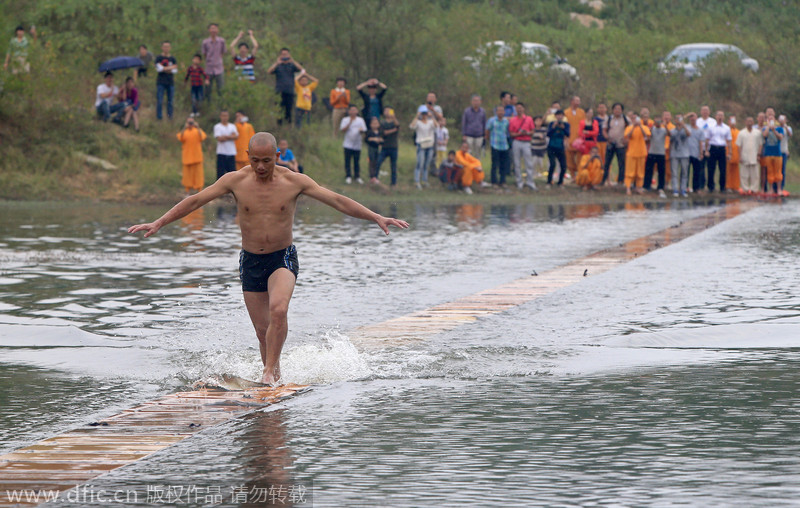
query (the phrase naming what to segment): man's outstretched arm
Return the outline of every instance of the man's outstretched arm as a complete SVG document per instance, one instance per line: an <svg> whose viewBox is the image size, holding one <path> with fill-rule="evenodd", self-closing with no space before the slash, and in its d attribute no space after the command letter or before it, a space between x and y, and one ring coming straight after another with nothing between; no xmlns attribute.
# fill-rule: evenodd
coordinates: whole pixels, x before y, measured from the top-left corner
<svg viewBox="0 0 800 508"><path fill-rule="evenodd" d="M146 238L158 232L162 227L183 217L214 199L230 192L229 179L225 175L210 186L197 193L182 200L160 218L151 223L140 224L132 226L128 229L128 233L136 233L140 231L146 231L144 237ZM233 177L234 173L229 174Z"/></svg>
<svg viewBox="0 0 800 508"><path fill-rule="evenodd" d="M403 229L410 227L407 222L397 219L384 217L374 212L357 202L347 197L320 186L312 179L304 175L300 175L303 181L303 186L302 193L319 201L343 213L356 218L376 222L385 234L389 234L388 226L394 226Z"/></svg>

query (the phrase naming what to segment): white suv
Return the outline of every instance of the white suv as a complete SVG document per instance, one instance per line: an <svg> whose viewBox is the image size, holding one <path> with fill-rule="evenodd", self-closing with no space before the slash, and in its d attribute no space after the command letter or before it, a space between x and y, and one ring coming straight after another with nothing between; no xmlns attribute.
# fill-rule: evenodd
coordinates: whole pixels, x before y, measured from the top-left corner
<svg viewBox="0 0 800 508"><path fill-rule="evenodd" d="M474 56L463 57L476 71L480 71L481 67L495 62L499 62L516 54L520 56L524 62L522 69L525 74L530 74L545 67L558 72L575 80L579 79L576 69L567 63L566 59L560 57L547 46L542 44L529 42L513 43L507 43L501 40L489 42L477 48Z"/></svg>
<svg viewBox="0 0 800 508"><path fill-rule="evenodd" d="M731 53L739 58L743 66L756 73L759 68L758 62L748 56L739 48L733 45L709 43L698 43L677 46L663 59L658 64L658 70L663 73L682 71L685 77L692 78L700 75L703 62L707 58L725 53Z"/></svg>

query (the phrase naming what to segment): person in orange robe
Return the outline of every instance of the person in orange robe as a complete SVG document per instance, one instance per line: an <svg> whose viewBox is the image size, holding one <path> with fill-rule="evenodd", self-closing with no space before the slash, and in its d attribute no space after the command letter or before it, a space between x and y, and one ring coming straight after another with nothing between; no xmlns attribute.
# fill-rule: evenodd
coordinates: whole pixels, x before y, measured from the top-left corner
<svg viewBox="0 0 800 508"><path fill-rule="evenodd" d="M741 187L740 180L740 167L739 169L740 157L739 148L736 142L739 132L739 130L735 127L736 123L735 117L731 116L729 119L729 126L731 130L731 135L732 139L731 144L731 152L730 157L727 162L726 173L726 188L738 192Z"/></svg>
<svg viewBox="0 0 800 508"><path fill-rule="evenodd" d="M584 155L581 159L578 172L576 178L576 184L587 190L591 189L598 185L602 182L603 172L603 168L599 154L599 147L593 146L588 154Z"/></svg>
<svg viewBox="0 0 800 508"><path fill-rule="evenodd" d="M625 182L627 195L630 195L632 184L637 187L637 191L642 192L642 188L644 181L644 172L647 153L647 141L650 136L650 132L649 128L643 125L641 117L634 117L633 122L625 129L624 133L625 137L628 141L628 146L626 154Z"/></svg>
<svg viewBox="0 0 800 508"><path fill-rule="evenodd" d="M255 133L253 126L248 121L248 117L240 110L235 113L235 125L239 134L235 141L236 153L235 161L237 170L249 165L249 158L247 152L248 145L250 139Z"/></svg>
<svg viewBox="0 0 800 508"><path fill-rule="evenodd" d="M579 96L573 96L569 107L564 110L564 115L565 119L570 126L570 134L565 147L565 152L567 165L570 175L574 178L578 168L578 163L580 158L583 154L579 151L572 149L572 142L581 135L580 128L580 122L586 119L586 115L584 110L580 108L581 100Z"/></svg>
<svg viewBox="0 0 800 508"><path fill-rule="evenodd" d="M182 183L188 195L193 190L198 192L203 189L204 185L203 156L202 143L207 137L206 133L196 125L194 118L189 117L181 131L177 134L177 138L182 144L182 162L183 166Z"/></svg>
<svg viewBox="0 0 800 508"><path fill-rule="evenodd" d="M481 161L469 153L469 146L467 142L463 142L460 148L456 153L456 163L462 166L461 177L461 184L467 194L472 194L471 186L474 182L480 184L484 181L484 173L481 165Z"/></svg>

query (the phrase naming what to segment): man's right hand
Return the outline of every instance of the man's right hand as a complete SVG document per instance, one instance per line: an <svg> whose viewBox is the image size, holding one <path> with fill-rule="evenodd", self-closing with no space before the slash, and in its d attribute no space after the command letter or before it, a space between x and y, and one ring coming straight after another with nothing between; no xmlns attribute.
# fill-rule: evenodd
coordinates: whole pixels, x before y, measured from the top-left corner
<svg viewBox="0 0 800 508"><path fill-rule="evenodd" d="M156 221L152 223L140 224L132 226L128 229L128 233L134 234L140 231L145 231L144 238L151 236L159 231L160 227Z"/></svg>

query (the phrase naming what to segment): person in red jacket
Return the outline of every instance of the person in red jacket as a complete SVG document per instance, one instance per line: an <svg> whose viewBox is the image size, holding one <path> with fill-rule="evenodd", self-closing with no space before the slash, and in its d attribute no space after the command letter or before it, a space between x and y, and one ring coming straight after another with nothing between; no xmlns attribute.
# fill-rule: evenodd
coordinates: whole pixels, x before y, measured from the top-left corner
<svg viewBox="0 0 800 508"><path fill-rule="evenodd" d="M583 145L580 151L584 155L589 154L592 147L597 146L598 135L600 131L599 128L599 122L594 117L592 108L589 108L586 112L586 118L579 121L579 130L578 137L583 140Z"/></svg>

